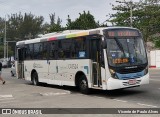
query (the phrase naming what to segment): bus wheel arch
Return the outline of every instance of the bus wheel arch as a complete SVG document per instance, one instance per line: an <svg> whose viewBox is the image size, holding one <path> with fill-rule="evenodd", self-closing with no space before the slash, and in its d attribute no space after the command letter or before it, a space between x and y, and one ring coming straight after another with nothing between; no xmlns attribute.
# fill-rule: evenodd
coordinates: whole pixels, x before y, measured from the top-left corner
<svg viewBox="0 0 160 117"><path fill-rule="evenodd" d="M75 84L79 89L81 93L85 94L89 94L90 90L88 86L88 81L85 74L81 71L80 71L76 73L75 78Z"/></svg>
<svg viewBox="0 0 160 117"><path fill-rule="evenodd" d="M39 85L38 74L36 70L32 70L31 75L31 80L33 85L38 86Z"/></svg>

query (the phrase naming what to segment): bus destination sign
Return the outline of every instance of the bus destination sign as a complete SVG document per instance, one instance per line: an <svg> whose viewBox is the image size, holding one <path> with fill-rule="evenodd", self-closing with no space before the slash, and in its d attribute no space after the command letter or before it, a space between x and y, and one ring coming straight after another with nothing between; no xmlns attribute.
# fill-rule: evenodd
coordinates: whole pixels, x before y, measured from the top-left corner
<svg viewBox="0 0 160 117"><path fill-rule="evenodd" d="M137 30L108 30L110 31L106 31L108 32L108 36L111 37L121 37L128 36L126 37L135 36L139 36L139 34Z"/></svg>

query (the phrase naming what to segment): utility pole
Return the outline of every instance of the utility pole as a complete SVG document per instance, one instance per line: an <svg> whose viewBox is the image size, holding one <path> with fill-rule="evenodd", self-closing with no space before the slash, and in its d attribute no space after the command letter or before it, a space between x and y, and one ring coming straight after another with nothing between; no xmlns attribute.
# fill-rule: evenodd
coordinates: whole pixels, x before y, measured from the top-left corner
<svg viewBox="0 0 160 117"><path fill-rule="evenodd" d="M128 5L130 10L130 27L132 27L133 23L133 1L131 0L128 2L126 2L125 0L123 1L115 1L119 3L124 3Z"/></svg>
<svg viewBox="0 0 160 117"><path fill-rule="evenodd" d="M7 59L8 61L8 42L6 40L6 47Z"/></svg>
<svg viewBox="0 0 160 117"><path fill-rule="evenodd" d="M4 60L6 57L6 14L5 16L5 24L4 37Z"/></svg>
<svg viewBox="0 0 160 117"><path fill-rule="evenodd" d="M133 10L132 5L133 7L133 2L131 1L129 2L130 10L130 25L132 28L133 20L132 21L133 14Z"/></svg>

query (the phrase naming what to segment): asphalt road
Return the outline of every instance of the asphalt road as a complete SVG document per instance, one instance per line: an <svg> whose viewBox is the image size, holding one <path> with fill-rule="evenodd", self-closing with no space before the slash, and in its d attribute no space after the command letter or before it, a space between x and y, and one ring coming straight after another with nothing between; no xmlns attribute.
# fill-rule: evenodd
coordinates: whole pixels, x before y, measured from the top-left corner
<svg viewBox="0 0 160 117"><path fill-rule="evenodd" d="M59 86L42 84L41 86L35 86L31 85L31 82L26 81L22 79L16 79L16 77L11 77L10 73L10 69L3 69L3 73L2 75L6 81L6 82L5 86L0 84L0 108L160 108L160 78L159 80L160 74L160 69L151 69L149 70L150 74L150 83L151 84L138 87L121 90L110 91L92 90L92 94L88 95L84 95L79 92L75 87L69 87L65 86L61 87Z"/></svg>

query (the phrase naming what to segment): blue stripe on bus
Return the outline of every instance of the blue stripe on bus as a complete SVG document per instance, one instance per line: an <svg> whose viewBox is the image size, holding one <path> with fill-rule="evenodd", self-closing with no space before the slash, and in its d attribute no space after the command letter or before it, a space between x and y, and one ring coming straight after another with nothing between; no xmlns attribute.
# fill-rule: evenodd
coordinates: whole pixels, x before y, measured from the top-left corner
<svg viewBox="0 0 160 117"><path fill-rule="evenodd" d="M65 39L67 37L65 36L61 36L57 37L57 39Z"/></svg>
<svg viewBox="0 0 160 117"><path fill-rule="evenodd" d="M89 71L88 66L84 66L84 68L87 72L88 75L89 73Z"/></svg>
<svg viewBox="0 0 160 117"><path fill-rule="evenodd" d="M132 79L139 78L144 76L144 70L141 72L134 73L124 74L116 73L116 74L120 80L122 80L127 79L125 80L130 79Z"/></svg>

